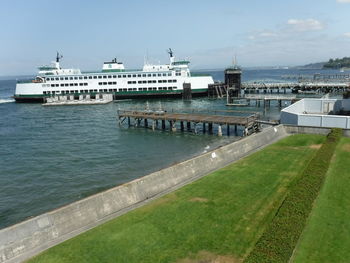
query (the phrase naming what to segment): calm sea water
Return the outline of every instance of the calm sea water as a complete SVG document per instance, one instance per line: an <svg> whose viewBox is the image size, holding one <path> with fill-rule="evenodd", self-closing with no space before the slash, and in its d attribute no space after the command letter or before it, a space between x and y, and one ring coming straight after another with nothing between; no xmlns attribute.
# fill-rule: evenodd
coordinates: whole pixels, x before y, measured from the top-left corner
<svg viewBox="0 0 350 263"><path fill-rule="evenodd" d="M114 102L107 105L52 107L44 107L39 104L26 104L14 103L11 97L14 93L16 81L14 77L1 77L0 82L0 228L5 227L95 193L126 182L214 148L236 139L237 137L221 137L210 135L155 131L139 128L126 128L118 126L116 118L117 108L145 107L146 103L154 107L172 108L180 110L201 109L226 109L225 100L212 100L201 98L187 102L177 99L132 100ZM251 80L262 81L277 81L284 74L312 74L316 71L268 70L245 70L243 76L243 81ZM273 107L265 113L264 118L278 119L279 111L277 107ZM208 72L217 80L223 80L223 71ZM263 110L250 107L244 110Z"/></svg>

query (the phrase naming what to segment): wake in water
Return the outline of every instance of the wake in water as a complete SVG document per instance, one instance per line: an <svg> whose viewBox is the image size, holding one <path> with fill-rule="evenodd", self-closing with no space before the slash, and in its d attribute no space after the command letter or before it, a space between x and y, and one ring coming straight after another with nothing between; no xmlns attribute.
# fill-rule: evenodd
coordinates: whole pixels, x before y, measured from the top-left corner
<svg viewBox="0 0 350 263"><path fill-rule="evenodd" d="M15 102L15 100L13 99L1 99L0 97L0 104L4 103L8 103Z"/></svg>

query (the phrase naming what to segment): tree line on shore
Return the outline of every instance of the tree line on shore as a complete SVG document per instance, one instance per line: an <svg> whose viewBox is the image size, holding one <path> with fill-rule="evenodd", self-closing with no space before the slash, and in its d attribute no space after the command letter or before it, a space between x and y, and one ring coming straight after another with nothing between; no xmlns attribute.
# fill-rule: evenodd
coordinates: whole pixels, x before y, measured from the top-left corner
<svg viewBox="0 0 350 263"><path fill-rule="evenodd" d="M345 57L341 58L337 58L333 59L332 58L327 62L323 65L323 68L329 68L333 69L342 68L350 68L350 57Z"/></svg>

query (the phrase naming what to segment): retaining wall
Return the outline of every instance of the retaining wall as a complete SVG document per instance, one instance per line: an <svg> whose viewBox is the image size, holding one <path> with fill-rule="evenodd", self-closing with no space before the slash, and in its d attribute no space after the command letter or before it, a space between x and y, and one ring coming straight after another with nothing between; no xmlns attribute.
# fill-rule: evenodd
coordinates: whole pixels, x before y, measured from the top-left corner
<svg viewBox="0 0 350 263"><path fill-rule="evenodd" d="M4 229L0 230L0 262L5 263L20 262L46 249L83 232L144 204L150 200L165 194L245 156L288 135L282 125L274 127L271 127L259 133L252 135L241 140L219 148L191 159L153 173L125 184L97 194L52 211L41 215Z"/></svg>
<svg viewBox="0 0 350 263"><path fill-rule="evenodd" d="M331 130L331 128L320 127L306 126L300 126L288 125L284 125L285 131L288 133L293 134L297 133L310 134L316 134L327 135ZM343 129L343 135L347 137L350 137L350 129Z"/></svg>

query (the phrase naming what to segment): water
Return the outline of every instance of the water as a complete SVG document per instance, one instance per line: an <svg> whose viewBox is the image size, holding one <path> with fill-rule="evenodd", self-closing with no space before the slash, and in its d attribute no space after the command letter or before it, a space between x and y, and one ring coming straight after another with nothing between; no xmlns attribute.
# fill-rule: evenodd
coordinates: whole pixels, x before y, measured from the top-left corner
<svg viewBox="0 0 350 263"><path fill-rule="evenodd" d="M117 126L116 113L118 108L145 107L146 100L136 100L120 101L106 105L54 107L43 107L39 104L28 104L14 103L11 97L14 93L16 78L1 78L0 83L0 228L5 227L95 193L126 182L199 154L214 148L236 139L237 137L221 137L209 135L155 131L139 128L125 128ZM179 109L227 109L224 100L211 100L204 98L199 98L186 103L180 99L161 99L148 100L150 106ZM283 74L300 74L284 70L272 70L252 71L246 70L242 80L277 80ZM278 119L279 111L277 107L273 107L265 113L264 118ZM211 72L215 80L223 80L223 71ZM262 109L250 107L243 109L261 111Z"/></svg>

